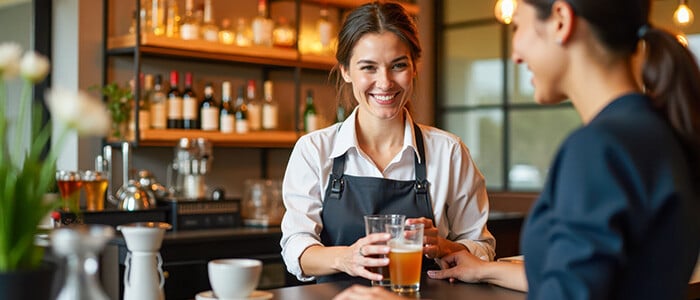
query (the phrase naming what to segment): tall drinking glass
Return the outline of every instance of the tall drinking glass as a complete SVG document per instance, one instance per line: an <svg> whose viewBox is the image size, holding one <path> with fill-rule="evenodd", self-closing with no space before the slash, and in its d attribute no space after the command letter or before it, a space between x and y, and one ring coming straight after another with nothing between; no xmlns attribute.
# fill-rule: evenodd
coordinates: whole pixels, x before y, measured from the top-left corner
<svg viewBox="0 0 700 300"><path fill-rule="evenodd" d="M86 202L86 211L100 211L104 210L105 193L108 185L108 181L106 175L100 172L89 170L83 173L82 176L83 186L85 190Z"/></svg>
<svg viewBox="0 0 700 300"><path fill-rule="evenodd" d="M59 189L61 194L62 202L62 206L61 208L65 211L72 211L79 210L80 193L80 189L83 183L79 172L73 171L58 170L56 173L56 178Z"/></svg>
<svg viewBox="0 0 700 300"><path fill-rule="evenodd" d="M405 220L405 215L391 214L387 214L385 215L370 215L364 216L366 235L374 233L384 233L388 231L386 225L403 225ZM390 274L388 266L383 266L379 267L368 267L367 269L371 272L381 274L384 278L380 281L371 281L372 286L390 286ZM387 255L373 255L374 258L383 258Z"/></svg>
<svg viewBox="0 0 700 300"><path fill-rule="evenodd" d="M390 262L389 266L392 291L402 294L408 294L417 293L420 288L420 284L422 257L423 232L424 228L422 223L417 224L405 225L386 225L388 230L392 237L389 243L391 250L389 256Z"/></svg>

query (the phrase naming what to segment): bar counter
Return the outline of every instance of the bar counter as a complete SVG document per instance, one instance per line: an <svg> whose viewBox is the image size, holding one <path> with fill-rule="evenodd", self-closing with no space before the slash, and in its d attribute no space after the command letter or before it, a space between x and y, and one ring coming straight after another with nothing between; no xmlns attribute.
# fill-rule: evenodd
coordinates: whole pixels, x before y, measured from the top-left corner
<svg viewBox="0 0 700 300"><path fill-rule="evenodd" d="M416 295L409 295L408 298L429 299L478 299L501 300L522 300L527 298L528 294L488 284L473 284L458 282L451 283L446 280L439 280L433 279L423 276L421 280L420 294ZM329 300L346 288L355 283L365 285L369 284L369 281L344 281L338 282L304 285L267 290L274 295L272 299L279 300L294 300L298 299L311 300Z"/></svg>

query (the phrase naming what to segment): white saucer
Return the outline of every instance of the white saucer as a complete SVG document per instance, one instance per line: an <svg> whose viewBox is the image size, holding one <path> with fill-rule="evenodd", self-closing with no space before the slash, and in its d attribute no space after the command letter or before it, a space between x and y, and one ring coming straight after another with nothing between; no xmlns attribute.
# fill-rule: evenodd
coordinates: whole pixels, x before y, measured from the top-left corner
<svg viewBox="0 0 700 300"><path fill-rule="evenodd" d="M242 298L239 300L264 300L271 299L273 298L273 294L269 292L265 291L255 290L246 298ZM210 290L208 291L201 292L196 295L196 300L217 300L219 299L215 297L214 292Z"/></svg>

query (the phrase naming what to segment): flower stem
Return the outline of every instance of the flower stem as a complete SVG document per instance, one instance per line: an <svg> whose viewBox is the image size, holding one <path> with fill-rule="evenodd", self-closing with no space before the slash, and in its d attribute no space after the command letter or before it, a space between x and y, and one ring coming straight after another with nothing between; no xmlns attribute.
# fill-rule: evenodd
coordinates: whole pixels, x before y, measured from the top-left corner
<svg viewBox="0 0 700 300"><path fill-rule="evenodd" d="M17 163L19 167L22 163L24 157L22 149L24 145L22 144L24 136L25 126L26 120L28 113L29 107L31 103L31 82L25 78L20 99L20 108L18 116L18 121L14 138L16 139L14 144L15 148L12 154L20 156L12 158L12 161Z"/></svg>
<svg viewBox="0 0 700 300"><path fill-rule="evenodd" d="M4 80L0 80L0 142L2 143L0 146L0 165L4 165L7 158L6 155L7 144L6 137L6 129L7 125L6 120L6 106L7 98L6 84Z"/></svg>
<svg viewBox="0 0 700 300"><path fill-rule="evenodd" d="M4 80L0 80L0 117L4 118L5 117L6 107L6 98L7 96L6 85Z"/></svg>

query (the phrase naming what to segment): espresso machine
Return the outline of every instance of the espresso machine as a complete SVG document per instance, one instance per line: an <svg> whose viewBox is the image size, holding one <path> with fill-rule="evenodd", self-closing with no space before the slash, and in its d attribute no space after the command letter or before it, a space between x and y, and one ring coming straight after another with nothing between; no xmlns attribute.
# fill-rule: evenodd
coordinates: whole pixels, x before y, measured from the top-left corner
<svg viewBox="0 0 700 300"><path fill-rule="evenodd" d="M210 169L213 158L213 155L211 142L203 138L181 138L176 146L174 150L174 159L169 168L167 181L170 194L175 198L179 199L194 200L206 198L206 176Z"/></svg>

